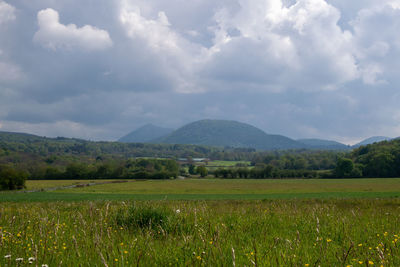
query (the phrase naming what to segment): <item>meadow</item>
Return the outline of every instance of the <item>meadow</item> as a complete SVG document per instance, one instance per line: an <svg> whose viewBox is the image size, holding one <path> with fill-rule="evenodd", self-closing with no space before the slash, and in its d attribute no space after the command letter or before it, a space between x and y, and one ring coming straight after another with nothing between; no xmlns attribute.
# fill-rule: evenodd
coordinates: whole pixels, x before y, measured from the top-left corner
<svg viewBox="0 0 400 267"><path fill-rule="evenodd" d="M399 238L400 234L400 195L400 179L275 180L246 180L188 179L161 181L131 181L65 189L53 190L54 186L67 186L77 182L84 184L92 181L58 181L50 186L42 181L28 181L27 188L42 188L44 192L24 193L0 193L0 266L26 266L30 265L67 266L379 266L400 266Z"/></svg>
<svg viewBox="0 0 400 267"><path fill-rule="evenodd" d="M33 264L55 266L229 266L400 266L400 255L398 246L400 231L400 201L396 199L360 199L356 200L288 200L260 201L187 201L116 202L101 201L28 203L4 203L0 205L1 244L0 248L1 254L0 265L5 266L28 265L30 260Z"/></svg>
<svg viewBox="0 0 400 267"><path fill-rule="evenodd" d="M333 198L377 198L400 197L400 179L394 178L381 178L377 179L258 179L212 179L158 180L126 180L122 183L110 183L112 180L63 180L55 181L27 180L27 190L34 190L39 192L30 193L0 192L0 201L70 201L93 200L192 200L252 200L275 199L311 199L316 198L320 199ZM89 183L105 183L92 186L87 186L72 188L62 188L68 186L79 184L84 185ZM55 186L60 189L55 190Z"/></svg>

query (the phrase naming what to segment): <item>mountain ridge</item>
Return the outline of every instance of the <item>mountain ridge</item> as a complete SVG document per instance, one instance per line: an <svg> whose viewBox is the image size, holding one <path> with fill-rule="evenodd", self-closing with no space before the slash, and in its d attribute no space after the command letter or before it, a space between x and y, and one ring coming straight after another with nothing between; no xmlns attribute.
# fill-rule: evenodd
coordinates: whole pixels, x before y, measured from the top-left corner
<svg viewBox="0 0 400 267"><path fill-rule="evenodd" d="M165 136L173 132L173 129L156 126L152 124L147 124L140 127L124 136L119 139L118 138L118 142L131 143L129 142L136 143L143 143L150 142L155 139Z"/></svg>
<svg viewBox="0 0 400 267"><path fill-rule="evenodd" d="M385 141L389 141L393 139L393 138L388 137L384 136L373 136L368 138L367 138L352 146L352 148L357 148L361 146L375 143Z"/></svg>
<svg viewBox="0 0 400 267"><path fill-rule="evenodd" d="M182 144L187 144L202 145L226 147L235 147L254 148L260 150L291 149L303 148L300 144L294 140L281 135L269 134L266 133L260 129L248 124L230 120L215 120L205 119L186 124L165 137L154 140L151 143Z"/></svg>

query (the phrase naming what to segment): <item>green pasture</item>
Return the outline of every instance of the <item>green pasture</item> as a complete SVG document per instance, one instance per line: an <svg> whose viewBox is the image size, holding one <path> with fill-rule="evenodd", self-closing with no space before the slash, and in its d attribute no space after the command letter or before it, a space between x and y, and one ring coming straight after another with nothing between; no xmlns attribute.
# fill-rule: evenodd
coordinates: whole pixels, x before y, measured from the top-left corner
<svg viewBox="0 0 400 267"><path fill-rule="evenodd" d="M207 167L234 167L238 164L243 164L247 166L250 166L251 161L222 161L216 160L214 161L209 161L207 165Z"/></svg>
<svg viewBox="0 0 400 267"><path fill-rule="evenodd" d="M128 180L122 183L112 183L108 180L97 180L93 181L87 180L33 181L27 181L27 189L43 189L42 192L25 193L21 191L17 192L0 192L0 201L59 201L64 200L69 201L92 200L160 200L164 199L175 200L227 200L276 199L335 198L383 198L400 197L400 178L380 178L378 179L258 179L206 179L164 180ZM77 184L86 184L90 182L105 183L97 185L73 188L62 188L66 186ZM58 190L53 189L58 186Z"/></svg>
<svg viewBox="0 0 400 267"><path fill-rule="evenodd" d="M56 188L65 186L69 186L76 185L92 183L101 182L108 182L113 180L27 180L26 183L26 190L37 190L44 189L44 190L52 188Z"/></svg>

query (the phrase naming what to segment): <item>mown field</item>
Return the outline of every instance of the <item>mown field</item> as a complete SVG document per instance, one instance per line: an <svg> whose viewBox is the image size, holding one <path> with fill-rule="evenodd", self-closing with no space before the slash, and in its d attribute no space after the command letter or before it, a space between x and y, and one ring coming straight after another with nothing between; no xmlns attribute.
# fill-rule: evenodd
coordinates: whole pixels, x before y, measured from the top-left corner
<svg viewBox="0 0 400 267"><path fill-rule="evenodd" d="M27 190L43 189L43 192L26 193L0 192L0 201L70 201L93 200L209 200L248 200L308 198L367 198L400 197L400 179L388 178L389 179L381 178L377 179L258 179L231 179L227 180L221 179L150 180L144 181L127 180L122 183L109 183L111 180L97 180L93 181L85 180L36 181L27 181ZM100 183L106 183L93 186L63 189L60 187L78 184L86 184L91 182ZM54 187L61 188L54 191Z"/></svg>
<svg viewBox="0 0 400 267"><path fill-rule="evenodd" d="M69 186L75 183L86 184L92 181L28 181L27 189L43 189L43 192L26 193L20 192L0 193L0 266L22 266L46 264L50 266L400 266L400 179L347 179L325 180L245 180L190 179L186 180L151 181L131 181L57 190L53 187Z"/></svg>

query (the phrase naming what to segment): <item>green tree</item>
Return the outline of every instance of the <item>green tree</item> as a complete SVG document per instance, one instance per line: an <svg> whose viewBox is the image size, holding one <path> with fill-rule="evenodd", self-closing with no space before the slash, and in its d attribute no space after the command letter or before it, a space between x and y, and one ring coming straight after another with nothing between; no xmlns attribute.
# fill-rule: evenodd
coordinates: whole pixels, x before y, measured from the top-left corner
<svg viewBox="0 0 400 267"><path fill-rule="evenodd" d="M207 168L205 166L201 165L196 168L197 169L197 173L202 177L203 177L207 176L208 172Z"/></svg>
<svg viewBox="0 0 400 267"><path fill-rule="evenodd" d="M350 176L351 172L353 171L354 165L353 161L351 159L345 158L339 158L337 162L337 165L335 169L335 173L336 177L341 178L347 177Z"/></svg>
<svg viewBox="0 0 400 267"><path fill-rule="evenodd" d="M0 166L0 186L2 190L10 190L23 189L25 186L25 182L27 178L27 173L26 173L22 171L18 171L13 168L9 166Z"/></svg>

